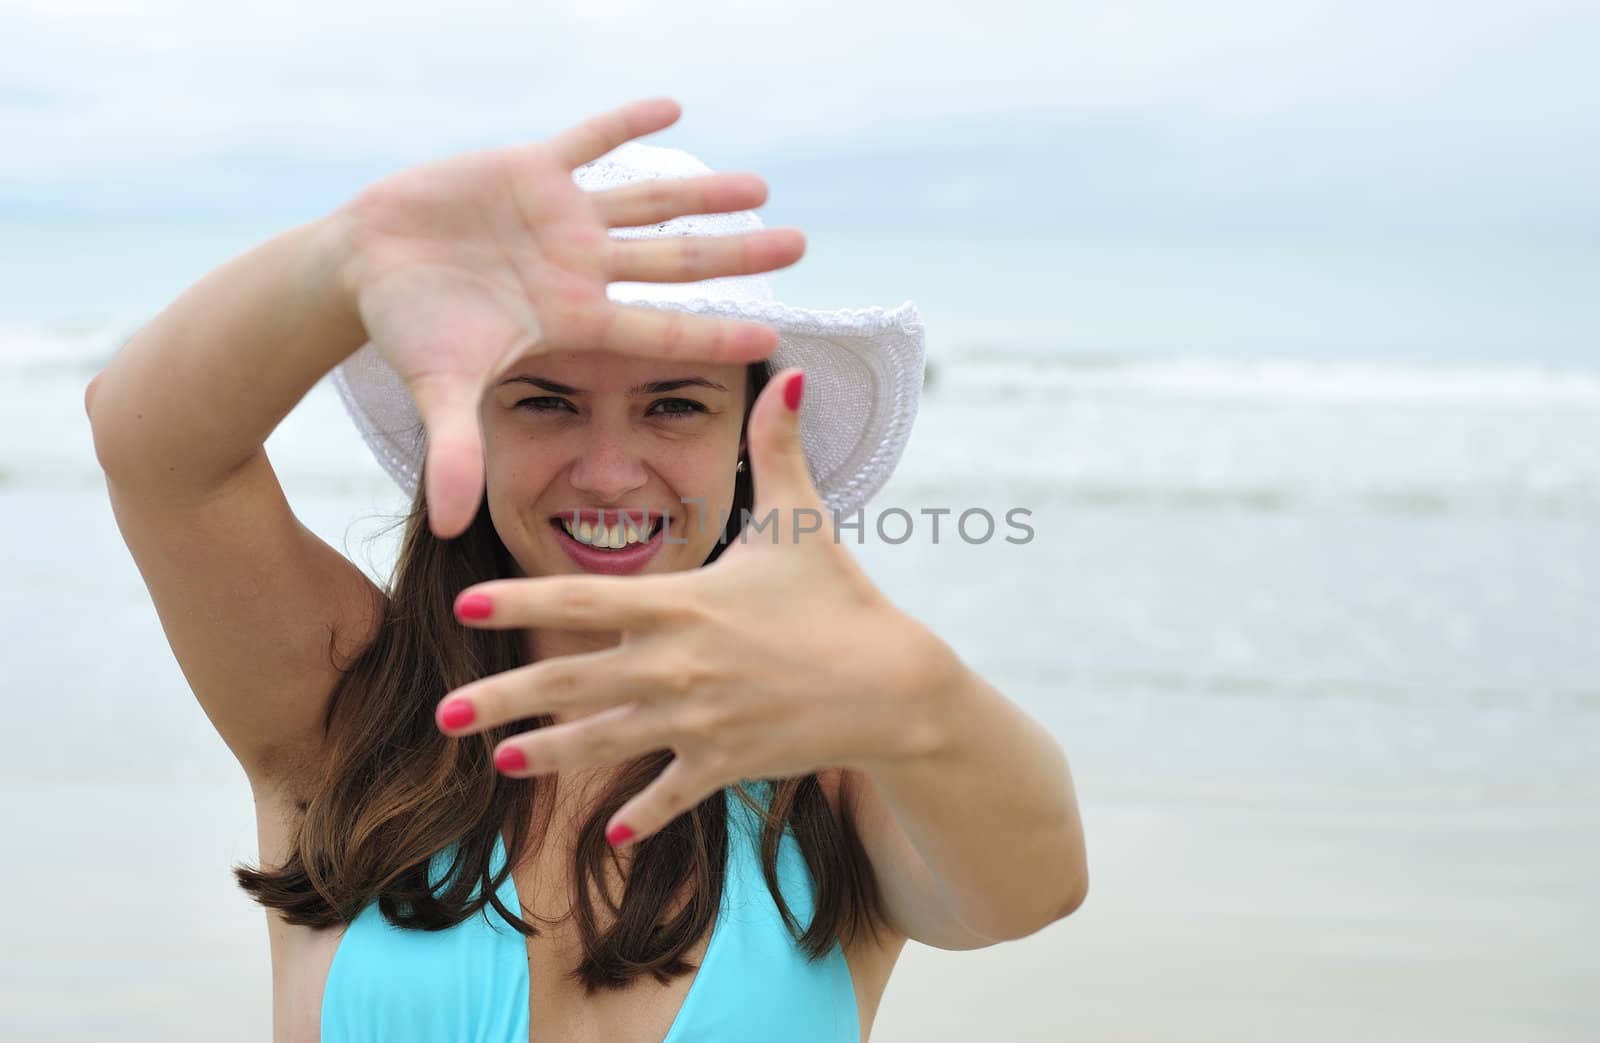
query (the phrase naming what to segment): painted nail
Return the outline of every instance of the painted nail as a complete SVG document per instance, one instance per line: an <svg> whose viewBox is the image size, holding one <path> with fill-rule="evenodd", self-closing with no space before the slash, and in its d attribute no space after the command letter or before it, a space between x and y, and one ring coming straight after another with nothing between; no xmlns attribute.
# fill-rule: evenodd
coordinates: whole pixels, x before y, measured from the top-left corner
<svg viewBox="0 0 1600 1043"><path fill-rule="evenodd" d="M460 618L479 620L487 618L491 615L493 606L491 598L483 594L471 594L460 597L456 604L456 612Z"/></svg>
<svg viewBox="0 0 1600 1043"><path fill-rule="evenodd" d="M437 713L437 719L441 726L447 729L457 729L471 724L475 717L475 711L473 706L467 699L456 699L447 701L440 706Z"/></svg>
<svg viewBox="0 0 1600 1043"><path fill-rule="evenodd" d="M607 841L614 847L619 846L634 837L634 830L623 824L617 824L610 829L607 834Z"/></svg>
<svg viewBox="0 0 1600 1043"><path fill-rule="evenodd" d="M499 771L506 772L520 771L526 769L526 759L524 754L520 749L513 747L507 747L500 750L495 754L494 761L495 766Z"/></svg>
<svg viewBox="0 0 1600 1043"><path fill-rule="evenodd" d="M784 390L785 403L791 411L797 411L800 405L803 393L804 375L803 370L790 378Z"/></svg>

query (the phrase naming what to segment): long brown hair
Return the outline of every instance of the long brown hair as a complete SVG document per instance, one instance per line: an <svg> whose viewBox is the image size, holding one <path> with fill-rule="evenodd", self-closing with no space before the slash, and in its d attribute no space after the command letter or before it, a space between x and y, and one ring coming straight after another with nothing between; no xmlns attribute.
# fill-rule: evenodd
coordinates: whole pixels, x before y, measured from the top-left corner
<svg viewBox="0 0 1600 1043"><path fill-rule="evenodd" d="M372 901L396 927L435 930L453 925L489 905L525 936L540 932L501 903L496 892L531 843L540 779L507 779L493 768L491 752L504 739L553 722L545 714L509 723L470 737L448 738L434 724L434 707L445 694L474 680L526 664L521 631L466 628L452 617L453 595L474 583L516 575L514 561L495 531L485 498L466 533L446 542L431 534L421 480L409 513L402 518L404 537L375 638L341 669L324 721L325 756L295 824L288 862L276 869L233 867L241 888L290 923L320 928L347 923ZM715 794L638 844L619 904L606 888L606 861L616 857L603 835L604 824L671 761L671 750L660 750L624 765L578 832L571 875L584 959L572 973L587 990L620 987L646 971L663 983L694 968L682 958L706 932L720 903L726 867L728 826L725 796ZM882 903L843 790L836 820L814 774L772 782L770 805L764 809L735 786L732 792L761 817L760 860L769 890L798 944L813 961L865 930L876 936ZM804 933L779 888L776 866L779 839L790 828L816 885L814 915ZM752 467L737 476L733 505L723 535L705 562L710 565L738 535L753 506ZM744 422L772 372L765 361L748 366ZM441 893L429 878L430 858L453 843L458 845ZM499 830L512 823L504 867L491 876L491 858ZM603 930L590 893L592 882L616 918ZM669 922L656 922L669 901L689 888L689 899Z"/></svg>

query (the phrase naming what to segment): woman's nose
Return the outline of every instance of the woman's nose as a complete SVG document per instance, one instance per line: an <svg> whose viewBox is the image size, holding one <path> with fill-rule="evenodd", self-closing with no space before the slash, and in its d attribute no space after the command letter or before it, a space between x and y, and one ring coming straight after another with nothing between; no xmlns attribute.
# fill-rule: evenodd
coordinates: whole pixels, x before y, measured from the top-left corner
<svg viewBox="0 0 1600 1043"><path fill-rule="evenodd" d="M575 489L593 496L600 501L616 501L646 483L646 472L641 455L625 438L599 437L588 442L574 462L569 480Z"/></svg>

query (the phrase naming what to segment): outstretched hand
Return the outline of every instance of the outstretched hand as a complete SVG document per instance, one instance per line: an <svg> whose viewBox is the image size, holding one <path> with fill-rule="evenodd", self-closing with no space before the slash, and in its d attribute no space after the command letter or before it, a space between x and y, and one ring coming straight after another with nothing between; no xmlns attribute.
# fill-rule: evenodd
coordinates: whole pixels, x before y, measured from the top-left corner
<svg viewBox="0 0 1600 1043"><path fill-rule="evenodd" d="M452 735L470 734L521 718L553 713L561 722L512 737L496 748L496 767L516 777L583 770L671 748L676 757L655 781L618 811L606 831L613 844L646 837L720 789L744 779L790 777L834 766L870 770L873 765L927 752L938 739L937 713L956 660L942 640L889 603L835 537L831 516L811 481L799 433L800 370L777 373L753 405L747 434L756 495L752 518L765 524L704 568L641 576L559 576L497 580L474 585L457 596L456 616L469 625L500 629L543 628L621 631L622 643L604 651L554 657L473 682L449 694L436 711L441 729Z"/></svg>
<svg viewBox="0 0 1600 1043"><path fill-rule="evenodd" d="M804 254L805 240L796 229L768 229L734 236L615 240L607 229L659 223L684 215L749 210L766 201L766 184L753 174L715 174L683 179L654 179L591 193L575 184L572 171L632 139L676 123L682 109L669 98L638 101L589 119L542 143L470 152L406 169L368 186L339 212L353 247L342 280L376 349L406 382L427 432L426 482L430 527L442 539L463 533L480 503L485 477L477 412L485 389L513 364L545 351L594 350L660 358L745 364L768 356L778 345L778 332L761 324L610 302L605 289L613 281L687 282L767 271L793 264Z"/></svg>

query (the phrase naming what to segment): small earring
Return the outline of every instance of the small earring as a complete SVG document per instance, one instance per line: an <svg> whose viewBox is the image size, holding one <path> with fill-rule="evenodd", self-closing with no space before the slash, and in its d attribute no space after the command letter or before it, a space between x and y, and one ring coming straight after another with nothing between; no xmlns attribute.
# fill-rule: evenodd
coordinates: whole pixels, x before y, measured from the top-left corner
<svg viewBox="0 0 1600 1043"><path fill-rule="evenodd" d="M738 463L736 467L736 473L742 473L745 469L745 461L741 459Z"/></svg>

